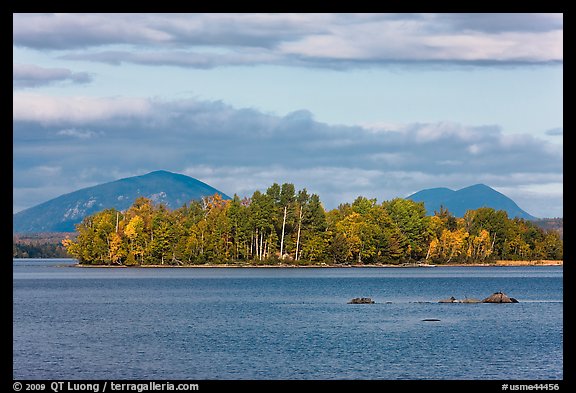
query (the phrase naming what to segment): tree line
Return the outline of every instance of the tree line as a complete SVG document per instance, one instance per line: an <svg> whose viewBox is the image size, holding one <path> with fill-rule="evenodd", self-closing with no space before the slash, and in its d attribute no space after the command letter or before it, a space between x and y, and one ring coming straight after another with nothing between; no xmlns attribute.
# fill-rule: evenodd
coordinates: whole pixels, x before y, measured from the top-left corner
<svg viewBox="0 0 576 393"><path fill-rule="evenodd" d="M360 196L352 203L345 203L330 211L325 211L318 195L308 193L306 189L296 191L293 184L285 183L281 186L275 183L264 193L257 191L249 198L240 199L236 194L231 200L225 200L218 194L195 201L172 211L162 204L155 204L149 199L140 196L126 211L107 209L86 217L78 226L76 239L65 238L62 242L69 254L84 264L151 265L180 265L230 263L272 264L277 263L308 264L398 264L415 262L442 263L486 262L499 259L514 260L533 260L538 259L559 260L563 258L563 242L557 231L545 231L532 222L516 218L510 219L505 211L483 208L467 211L462 218L455 217L444 207L428 217L423 203L400 198L382 202Z"/></svg>
<svg viewBox="0 0 576 393"><path fill-rule="evenodd" d="M43 243L39 244L21 243L17 243L13 241L13 258L71 258L61 243Z"/></svg>
<svg viewBox="0 0 576 393"><path fill-rule="evenodd" d="M65 248L62 244L61 241L66 234L58 232L53 232L49 233L19 233L13 234L13 258L70 258Z"/></svg>

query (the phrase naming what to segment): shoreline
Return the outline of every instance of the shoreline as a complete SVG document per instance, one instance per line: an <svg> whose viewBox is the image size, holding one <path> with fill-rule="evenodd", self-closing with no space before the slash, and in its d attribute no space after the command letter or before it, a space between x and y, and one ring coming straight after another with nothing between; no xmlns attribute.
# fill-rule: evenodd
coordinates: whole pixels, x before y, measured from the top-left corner
<svg viewBox="0 0 576 393"><path fill-rule="evenodd" d="M492 263L470 263L466 264L462 263L431 265L405 265L383 264L359 265L340 265L318 264L305 265L283 264L210 264L188 265L137 265L133 266L117 265L107 265L99 264L85 265L77 263L72 267L89 268L415 268L470 267L503 267L526 266L563 266L563 260L536 260L532 261L524 260L519 261L507 260L498 260Z"/></svg>

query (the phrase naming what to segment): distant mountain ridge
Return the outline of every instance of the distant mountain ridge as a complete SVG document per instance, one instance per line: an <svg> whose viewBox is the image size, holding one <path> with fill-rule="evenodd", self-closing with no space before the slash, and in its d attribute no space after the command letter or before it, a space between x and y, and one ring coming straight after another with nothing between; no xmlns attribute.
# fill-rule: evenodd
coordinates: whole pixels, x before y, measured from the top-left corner
<svg viewBox="0 0 576 393"><path fill-rule="evenodd" d="M125 178L75 191L58 197L17 213L13 215L13 233L34 232L73 232L77 223L81 222L83 218L103 209L112 208L122 211L131 206L137 197L143 196L151 199L157 203L163 203L172 209L180 207L192 200L199 200L203 197L218 194L227 199L231 199L226 194L196 179L185 175L159 170L144 175Z"/></svg>
<svg viewBox="0 0 576 393"><path fill-rule="evenodd" d="M509 218L522 218L528 220L536 220L537 218L531 215L519 207L512 199L484 184L476 184L456 191L446 188L434 188L422 190L411 195L406 198L418 202L424 202L425 207L429 215L434 214L434 211L439 211L441 206L447 209L456 217L462 217L467 210L474 210L483 207L489 207L498 210L503 210L507 212Z"/></svg>

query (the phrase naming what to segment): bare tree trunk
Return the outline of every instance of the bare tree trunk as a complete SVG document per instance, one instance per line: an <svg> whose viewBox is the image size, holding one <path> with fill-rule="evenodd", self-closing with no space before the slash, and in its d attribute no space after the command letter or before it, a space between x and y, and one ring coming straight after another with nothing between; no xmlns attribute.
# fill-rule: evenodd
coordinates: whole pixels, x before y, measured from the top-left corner
<svg viewBox="0 0 576 393"><path fill-rule="evenodd" d="M451 247L450 254L449 259L448 257L447 263L449 263L454 255L455 253L454 249L455 248Z"/></svg>
<svg viewBox="0 0 576 393"><path fill-rule="evenodd" d="M256 258L259 258L259 251L258 247L259 235L258 229L256 229L254 241L254 247Z"/></svg>
<svg viewBox="0 0 576 393"><path fill-rule="evenodd" d="M263 254L263 233L260 233L260 255L259 259L262 260Z"/></svg>
<svg viewBox="0 0 576 393"><path fill-rule="evenodd" d="M287 206L285 206L284 209L283 223L282 228L281 243L280 254L280 258L283 259L283 247L284 239L285 227L287 211Z"/></svg>
<svg viewBox="0 0 576 393"><path fill-rule="evenodd" d="M492 253L494 249L494 247L496 237L496 233L494 233L494 236L491 246Z"/></svg>
<svg viewBox="0 0 576 393"><path fill-rule="evenodd" d="M202 230L201 235L201 253L199 254L203 255L204 251L204 233Z"/></svg>
<svg viewBox="0 0 576 393"><path fill-rule="evenodd" d="M299 258L299 244L301 231L302 213L302 206L300 206L299 219L299 223L297 235L296 249L295 258L296 262Z"/></svg>
<svg viewBox="0 0 576 393"><path fill-rule="evenodd" d="M239 241L238 228L238 224L236 220L235 239L235 259L238 260L239 252Z"/></svg>

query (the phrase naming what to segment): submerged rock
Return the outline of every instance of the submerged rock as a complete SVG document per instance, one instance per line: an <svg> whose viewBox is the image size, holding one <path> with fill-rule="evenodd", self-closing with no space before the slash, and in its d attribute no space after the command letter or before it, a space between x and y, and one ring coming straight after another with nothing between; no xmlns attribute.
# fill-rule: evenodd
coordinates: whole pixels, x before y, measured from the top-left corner
<svg viewBox="0 0 576 393"><path fill-rule="evenodd" d="M347 303L349 304L372 304L376 303L370 298L364 297L360 298L354 298Z"/></svg>
<svg viewBox="0 0 576 393"><path fill-rule="evenodd" d="M481 302L486 303L518 303L518 299L512 298L501 292L495 292L495 293L486 298Z"/></svg>
<svg viewBox="0 0 576 393"><path fill-rule="evenodd" d="M466 299L462 300L462 303L481 303L482 301L478 299L474 298L464 298Z"/></svg>

